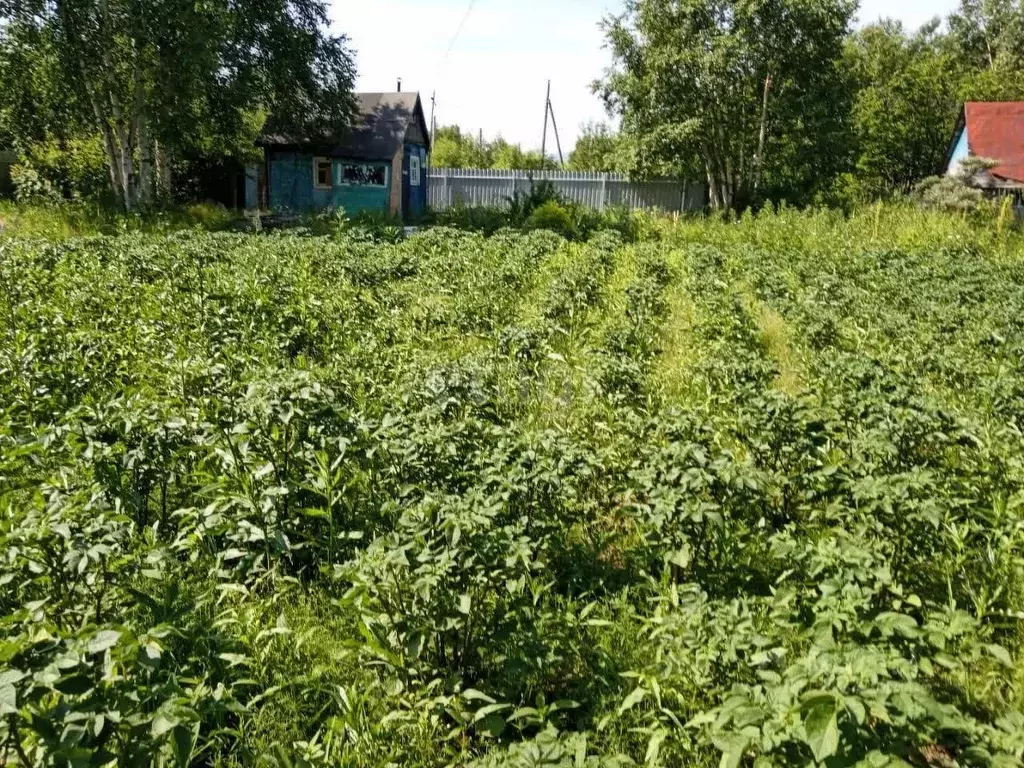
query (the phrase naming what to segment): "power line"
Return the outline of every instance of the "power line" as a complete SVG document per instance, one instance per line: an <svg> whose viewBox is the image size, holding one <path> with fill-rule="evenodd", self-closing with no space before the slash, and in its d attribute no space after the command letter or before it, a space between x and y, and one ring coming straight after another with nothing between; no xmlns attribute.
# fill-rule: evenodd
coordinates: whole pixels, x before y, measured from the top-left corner
<svg viewBox="0 0 1024 768"><path fill-rule="evenodd" d="M470 0L465 13L450 43L442 61L442 67L446 62L459 38L476 4L477 0Z"/></svg>
<svg viewBox="0 0 1024 768"><path fill-rule="evenodd" d="M445 53L438 65L435 77L435 82L440 81L442 79L446 64L456 44L464 29L478 0L469 0L467 8ZM432 116L435 111L437 103L436 94L436 89L432 97ZM432 117L432 123L436 120Z"/></svg>

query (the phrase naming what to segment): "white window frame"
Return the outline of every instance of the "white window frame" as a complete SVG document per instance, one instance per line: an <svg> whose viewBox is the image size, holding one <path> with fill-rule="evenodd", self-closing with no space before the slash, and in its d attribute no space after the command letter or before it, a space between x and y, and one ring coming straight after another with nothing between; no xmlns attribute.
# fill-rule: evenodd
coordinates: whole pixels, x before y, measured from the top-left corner
<svg viewBox="0 0 1024 768"><path fill-rule="evenodd" d="M322 163L331 165L331 169L329 173L328 177L332 182L334 177L333 164L331 158L321 156L313 158L313 185L315 189L333 189L333 183L325 185L319 183L319 168Z"/></svg>
<svg viewBox="0 0 1024 768"><path fill-rule="evenodd" d="M410 182L410 187L417 187L421 186L421 177L422 169L421 158L418 151L417 151L410 154L409 170Z"/></svg>

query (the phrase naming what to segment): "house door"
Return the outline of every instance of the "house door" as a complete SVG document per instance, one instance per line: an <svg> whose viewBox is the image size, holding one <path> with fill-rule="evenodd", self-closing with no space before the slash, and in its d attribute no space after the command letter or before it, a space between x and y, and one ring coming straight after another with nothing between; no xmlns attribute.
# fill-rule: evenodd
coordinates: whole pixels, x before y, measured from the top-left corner
<svg viewBox="0 0 1024 768"><path fill-rule="evenodd" d="M402 205L403 221L408 223L417 219L423 214L425 207L426 178L421 147L415 145L405 146L405 156L403 160L403 180Z"/></svg>

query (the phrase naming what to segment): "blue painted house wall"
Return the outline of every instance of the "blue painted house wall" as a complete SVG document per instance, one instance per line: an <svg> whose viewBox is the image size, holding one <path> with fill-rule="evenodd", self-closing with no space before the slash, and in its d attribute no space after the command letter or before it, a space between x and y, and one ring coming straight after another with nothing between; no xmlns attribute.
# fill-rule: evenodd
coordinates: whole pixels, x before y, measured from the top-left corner
<svg viewBox="0 0 1024 768"><path fill-rule="evenodd" d="M950 173L955 173L961 162L969 157L969 142L968 131L965 126L961 131L950 158L947 170Z"/></svg>
<svg viewBox="0 0 1024 768"><path fill-rule="evenodd" d="M321 188L314 185L314 172L316 155L310 153L275 152L268 154L269 176L269 204L273 210L307 211L334 209L343 209L350 214L368 211L390 211L391 185L391 168L387 163L331 158L331 188ZM348 164L365 165L383 168L385 175L385 186L344 183L341 174L341 167Z"/></svg>

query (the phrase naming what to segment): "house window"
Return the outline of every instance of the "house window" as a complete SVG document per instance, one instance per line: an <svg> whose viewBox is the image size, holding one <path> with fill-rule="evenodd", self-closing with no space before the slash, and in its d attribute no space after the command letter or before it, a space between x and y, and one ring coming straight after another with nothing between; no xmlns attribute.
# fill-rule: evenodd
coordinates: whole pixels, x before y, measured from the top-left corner
<svg viewBox="0 0 1024 768"><path fill-rule="evenodd" d="M341 164L339 168L339 183L347 185L386 187L387 183L386 167L382 165L348 164Z"/></svg>
<svg viewBox="0 0 1024 768"><path fill-rule="evenodd" d="M332 188L331 173L332 162L327 158L318 157L314 159L314 184L315 188L324 189Z"/></svg>
<svg viewBox="0 0 1024 768"><path fill-rule="evenodd" d="M416 187L420 186L421 182L420 172L421 168L420 157L418 152L410 155L410 165L409 169L410 181L410 186Z"/></svg>

